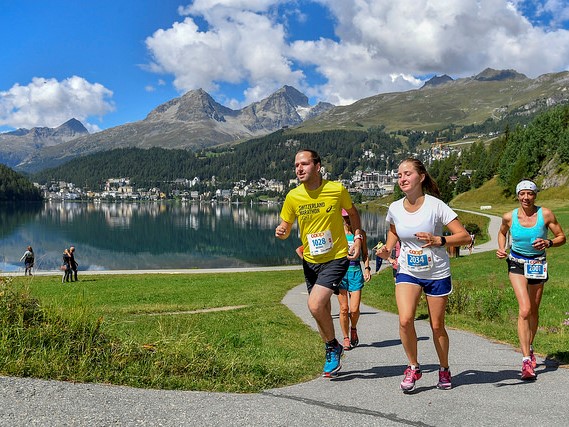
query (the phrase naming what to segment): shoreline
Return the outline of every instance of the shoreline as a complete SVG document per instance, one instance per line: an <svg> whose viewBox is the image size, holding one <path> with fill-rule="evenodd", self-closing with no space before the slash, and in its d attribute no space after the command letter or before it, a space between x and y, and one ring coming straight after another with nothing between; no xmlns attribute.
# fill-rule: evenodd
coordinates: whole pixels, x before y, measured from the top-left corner
<svg viewBox="0 0 569 427"><path fill-rule="evenodd" d="M135 275L144 274L203 274L253 272L264 271L283 271L302 270L302 265L293 265L291 266L277 266L255 267L237 267L213 269L209 268L199 269L201 268L185 269L159 269L137 270L78 270L79 276L86 275L101 275L124 274L131 274ZM34 274L28 277L32 278L35 276L62 276L61 270L49 270L32 273ZM25 277L22 272L0 272L0 276L11 277Z"/></svg>

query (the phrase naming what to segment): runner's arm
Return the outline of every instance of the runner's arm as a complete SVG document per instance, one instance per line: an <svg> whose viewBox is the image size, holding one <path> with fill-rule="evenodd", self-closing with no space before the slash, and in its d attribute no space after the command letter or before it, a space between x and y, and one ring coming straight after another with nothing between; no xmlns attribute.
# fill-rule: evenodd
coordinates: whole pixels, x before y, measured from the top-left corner
<svg viewBox="0 0 569 427"><path fill-rule="evenodd" d="M506 247L507 237L511 224L511 212L504 214L497 238L498 242L498 248L496 254L499 259L503 259L507 257Z"/></svg>
<svg viewBox="0 0 569 427"><path fill-rule="evenodd" d="M375 253L385 260L388 260L390 257L392 249L396 246L397 242L399 239L397 234L396 229L394 224L390 224L390 228L387 234L386 243Z"/></svg>
<svg viewBox="0 0 569 427"><path fill-rule="evenodd" d="M359 212L353 203L351 209L346 209L350 219L350 223L355 237L353 246L352 247L353 251L352 254L348 255L348 259L353 260L358 259L362 251L364 239L363 235L363 231L361 227L361 222ZM362 236L361 238L357 238L357 236ZM356 242L360 242L357 245Z"/></svg>
<svg viewBox="0 0 569 427"><path fill-rule="evenodd" d="M552 211L548 209L542 208L544 211L544 219L546 224L550 231L554 234L554 238L549 240L551 240L551 245L547 247L560 246L566 243L566 236L561 226Z"/></svg>
<svg viewBox="0 0 569 427"><path fill-rule="evenodd" d="M280 224L276 227L275 232L275 237L276 237L282 240L288 238L292 229L292 224L282 220Z"/></svg>

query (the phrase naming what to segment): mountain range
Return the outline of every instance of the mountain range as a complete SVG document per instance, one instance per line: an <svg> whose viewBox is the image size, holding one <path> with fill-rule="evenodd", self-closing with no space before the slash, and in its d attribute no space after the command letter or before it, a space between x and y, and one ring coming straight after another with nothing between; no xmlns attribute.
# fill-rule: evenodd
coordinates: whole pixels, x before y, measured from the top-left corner
<svg viewBox="0 0 569 427"><path fill-rule="evenodd" d="M481 124L488 119L498 120L513 115L529 116L555 105L569 102L569 72L545 74L532 79L514 70L495 70L489 68L474 76L455 80L446 75L432 77L421 89L402 92L380 94L360 100L350 105L336 107L300 125L299 131L310 132L334 129L359 129L381 124L389 131L406 130L404 129L432 131L445 128L452 124L457 125Z"/></svg>
<svg viewBox="0 0 569 427"><path fill-rule="evenodd" d="M265 135L281 128L297 125L335 106L323 102L311 107L306 96L291 86L285 86L268 97L239 110L230 109L218 103L207 93L201 89L190 91L155 108L143 120L115 127L94 134L82 135L65 143L65 151L58 145L44 145L15 164L16 169L31 172L58 165L75 157L118 148L133 147L143 148L158 147L170 149L186 149L195 150Z"/></svg>
<svg viewBox="0 0 569 427"><path fill-rule="evenodd" d="M63 143L66 143L81 136L89 135L88 131L81 122L75 119L71 119L56 128L42 127L35 127L31 129L27 129L21 128L14 131L4 133L0 133L0 162L10 167L16 166L23 160L40 151L44 148L58 146Z"/></svg>
<svg viewBox="0 0 569 427"><path fill-rule="evenodd" d="M61 164L76 157L117 148L133 147L144 148L156 147L197 150L217 145L240 142L285 128L290 132L315 132L334 129L361 129L382 125L389 131L404 130L437 130L453 125L465 125L481 123L489 119L499 119L509 115L529 115L557 104L569 102L569 72L546 74L532 79L513 70L499 70L487 69L474 76L455 80L446 75L432 77L421 89L375 95L346 106L335 106L324 102L311 107L306 96L293 87L285 86L266 98L237 111L217 103L207 92L200 89L190 91L155 108L143 120L118 126L90 135L81 123L73 119L54 129L45 128L21 129L0 135L0 162L21 171L34 172Z"/></svg>

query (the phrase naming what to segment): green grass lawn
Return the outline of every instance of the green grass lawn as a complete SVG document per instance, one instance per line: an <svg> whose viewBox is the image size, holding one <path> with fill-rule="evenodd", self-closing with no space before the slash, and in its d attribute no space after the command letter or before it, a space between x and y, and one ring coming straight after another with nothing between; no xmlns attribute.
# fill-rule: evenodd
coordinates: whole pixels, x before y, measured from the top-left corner
<svg viewBox="0 0 569 427"><path fill-rule="evenodd" d="M13 278L13 283L5 284L2 294L6 306L16 306L6 297L14 287L24 300L27 292L41 302L41 309L33 314L34 299L25 299L24 309L15 307L16 321L9 325L5 319L11 315L4 313L0 349L0 371L6 375L28 376L77 381L106 382L142 387L197 390L251 392L306 381L321 373L323 350L319 336L280 303L286 292L303 281L302 271L227 274L83 276L80 282L62 285L56 277ZM229 311L191 312L195 310L243 306Z"/></svg>

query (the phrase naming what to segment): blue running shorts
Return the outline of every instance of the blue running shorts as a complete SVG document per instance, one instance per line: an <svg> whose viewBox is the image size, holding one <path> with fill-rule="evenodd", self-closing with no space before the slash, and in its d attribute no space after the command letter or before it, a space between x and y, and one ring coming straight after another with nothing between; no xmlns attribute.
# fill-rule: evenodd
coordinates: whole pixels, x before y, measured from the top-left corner
<svg viewBox="0 0 569 427"><path fill-rule="evenodd" d="M398 273L396 276L396 284L403 283L415 284L422 287L424 291L427 296L444 296L449 295L452 291L452 285L451 276L441 279L436 280L420 279L410 275L403 273Z"/></svg>

